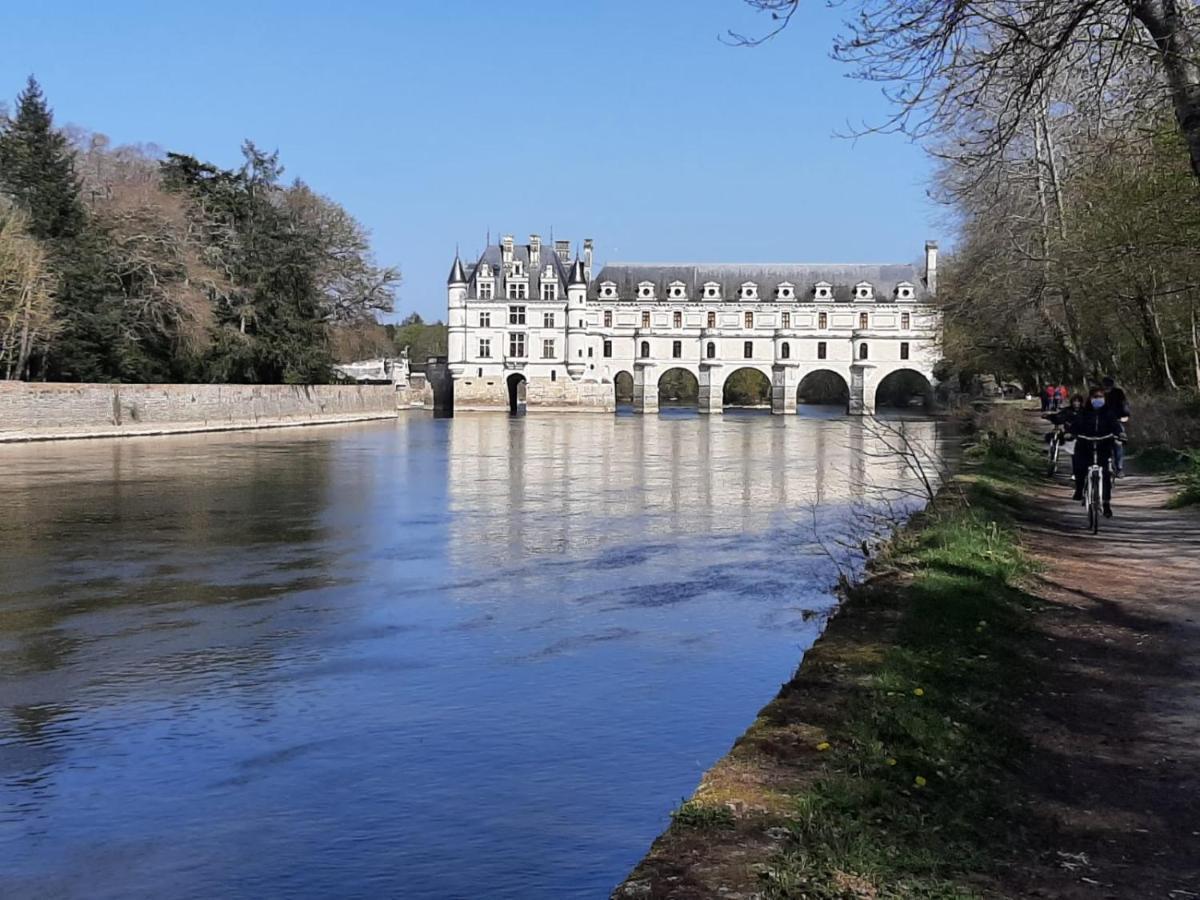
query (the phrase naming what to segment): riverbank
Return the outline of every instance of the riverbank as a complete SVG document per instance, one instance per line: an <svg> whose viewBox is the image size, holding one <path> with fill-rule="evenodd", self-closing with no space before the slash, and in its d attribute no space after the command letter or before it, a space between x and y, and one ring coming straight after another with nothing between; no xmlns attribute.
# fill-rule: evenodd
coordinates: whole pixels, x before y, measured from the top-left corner
<svg viewBox="0 0 1200 900"><path fill-rule="evenodd" d="M862 584L848 591L841 609L791 680L675 814L673 823L614 896L619 898L1184 897L1200 883L1199 753L1193 737L1200 718L1196 583L1200 578L1200 516L1165 509L1171 486L1158 478L1134 477L1120 483L1116 514L1097 540L1084 535L1066 484L1040 481L1021 424L983 444L964 473L940 494L939 505L901 531Z"/></svg>

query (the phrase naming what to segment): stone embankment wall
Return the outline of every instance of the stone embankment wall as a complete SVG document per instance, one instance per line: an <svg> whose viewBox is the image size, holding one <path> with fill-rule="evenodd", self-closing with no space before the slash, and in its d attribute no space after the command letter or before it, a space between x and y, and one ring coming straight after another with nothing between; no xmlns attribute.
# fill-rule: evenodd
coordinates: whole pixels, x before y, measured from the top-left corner
<svg viewBox="0 0 1200 900"><path fill-rule="evenodd" d="M397 415L398 395L393 385L252 385L78 384L0 382L0 440L11 440L262 427L381 418Z"/></svg>
<svg viewBox="0 0 1200 900"><path fill-rule="evenodd" d="M595 382L576 381L568 379L531 378L525 384L526 409L530 412L541 411L581 411L612 412L615 408L614 385ZM454 408L458 411L481 410L507 410L509 406L509 394L506 378L499 376L461 377L454 380Z"/></svg>

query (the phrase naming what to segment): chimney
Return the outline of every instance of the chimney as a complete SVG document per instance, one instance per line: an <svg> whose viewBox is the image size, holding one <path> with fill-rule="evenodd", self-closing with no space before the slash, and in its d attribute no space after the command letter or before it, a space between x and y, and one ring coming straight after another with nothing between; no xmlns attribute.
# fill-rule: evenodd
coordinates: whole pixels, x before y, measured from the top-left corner
<svg viewBox="0 0 1200 900"><path fill-rule="evenodd" d="M514 237L511 234L502 236L502 259L505 264L511 263L513 258Z"/></svg>
<svg viewBox="0 0 1200 900"><path fill-rule="evenodd" d="M570 240L555 240L555 250L556 254L563 263L570 263Z"/></svg>
<svg viewBox="0 0 1200 900"><path fill-rule="evenodd" d="M937 266L938 244L936 241L927 241L925 245L925 276L926 286L929 294L936 296L937 292Z"/></svg>
<svg viewBox="0 0 1200 900"><path fill-rule="evenodd" d="M531 270L539 268L540 258L541 243L540 236L536 234L531 234L529 240L529 244L530 266Z"/></svg>
<svg viewBox="0 0 1200 900"><path fill-rule="evenodd" d="M584 240L584 256L583 258L586 278L590 282L592 277L593 255L594 244L592 239L588 238Z"/></svg>

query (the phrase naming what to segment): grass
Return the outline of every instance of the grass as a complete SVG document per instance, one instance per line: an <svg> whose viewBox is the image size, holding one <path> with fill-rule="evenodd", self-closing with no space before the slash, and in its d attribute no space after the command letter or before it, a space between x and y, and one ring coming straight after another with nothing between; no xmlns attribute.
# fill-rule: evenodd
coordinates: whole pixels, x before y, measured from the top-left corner
<svg viewBox="0 0 1200 900"><path fill-rule="evenodd" d="M966 898L980 896L976 874L988 871L1013 838L1011 822L1018 820L1008 806L1006 761L1022 749L1013 709L1032 673L1021 642L1033 600L1019 586L1031 568L1008 521L1021 481L1030 477L1041 460L1027 433L984 423L972 454L975 464L950 502L897 537L887 560L907 573L904 579L854 588L848 602L892 606L899 614L896 636L879 658L866 661L852 674L859 686L836 726L828 731L819 778L797 795L789 842L761 874L764 897L776 900L866 898Z"/></svg>
<svg viewBox="0 0 1200 900"><path fill-rule="evenodd" d="M729 829L735 827L735 821L732 813L726 806L703 803L696 800L684 800L671 814L673 824L682 828L697 829Z"/></svg>

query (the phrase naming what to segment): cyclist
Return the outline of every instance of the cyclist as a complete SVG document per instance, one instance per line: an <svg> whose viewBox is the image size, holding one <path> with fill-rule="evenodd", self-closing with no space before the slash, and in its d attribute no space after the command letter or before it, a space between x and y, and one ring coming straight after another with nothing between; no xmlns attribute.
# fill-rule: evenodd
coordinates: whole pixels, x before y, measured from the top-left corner
<svg viewBox="0 0 1200 900"><path fill-rule="evenodd" d="M1110 375L1103 378L1102 383L1105 392L1106 406L1116 413L1122 424L1128 422L1131 414L1130 406L1125 392L1117 385L1114 377ZM1115 446L1113 459L1116 477L1123 477L1124 447L1119 443Z"/></svg>
<svg viewBox="0 0 1200 900"><path fill-rule="evenodd" d="M1074 500L1082 501L1088 469L1092 462L1092 453L1088 445L1095 443L1095 458L1103 472L1103 513L1106 518L1111 516L1112 473L1108 464L1113 455L1113 449L1124 432L1118 411L1107 406L1105 392L1102 387L1093 387L1089 393L1089 402L1075 418L1068 428L1068 438L1106 438L1098 441L1081 441L1077 443L1073 457L1073 466L1075 485Z"/></svg>

